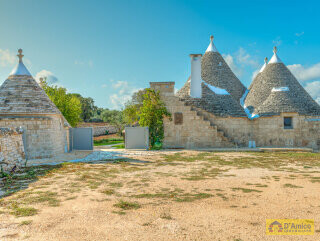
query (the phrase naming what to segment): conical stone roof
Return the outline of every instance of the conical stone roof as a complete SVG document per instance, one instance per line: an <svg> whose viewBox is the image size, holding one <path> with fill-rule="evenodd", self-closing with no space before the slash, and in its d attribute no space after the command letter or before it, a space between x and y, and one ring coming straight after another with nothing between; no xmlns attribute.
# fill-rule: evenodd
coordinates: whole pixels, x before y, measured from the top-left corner
<svg viewBox="0 0 320 241"><path fill-rule="evenodd" d="M243 94L245 93L246 89L245 87L235 75L232 71L219 52L218 52L213 43L213 36L211 36L209 46L202 58L201 65L201 76L203 81L211 85L227 90L235 100L239 101Z"/></svg>
<svg viewBox="0 0 320 241"><path fill-rule="evenodd" d="M7 80L1 85L0 90L0 115L25 114L62 114L49 98L44 91L33 78L30 73L24 65L22 61L22 51L20 48L18 56L19 58L19 63L13 70L10 74Z"/></svg>
<svg viewBox="0 0 320 241"><path fill-rule="evenodd" d="M239 101L240 98L246 90L246 89L233 73L217 50L213 43L213 36L210 37L210 43L203 58L207 60L201 62L202 88L202 98L194 98L190 97L190 76L182 88L175 94L188 104L205 110L218 116L226 116L243 117L247 116ZM221 78L217 76L215 76L220 74ZM226 94L220 94L222 93L228 93Z"/></svg>
<svg viewBox="0 0 320 241"><path fill-rule="evenodd" d="M247 116L239 102L234 99L230 94L217 94L210 89L210 85L206 84L207 83L202 82L202 98L194 98L190 97L190 77L183 87L177 92L177 96L188 105L191 105L209 112L217 116L226 117L226 116L241 117L245 117Z"/></svg>
<svg viewBox="0 0 320 241"><path fill-rule="evenodd" d="M277 51L275 47L274 51L274 55L262 72L257 75L249 89L249 92L245 100L245 106L252 112L261 116L268 115L275 115L284 112L297 112L306 115L320 115L320 107L312 98L300 84L286 66L285 66L277 55Z"/></svg>

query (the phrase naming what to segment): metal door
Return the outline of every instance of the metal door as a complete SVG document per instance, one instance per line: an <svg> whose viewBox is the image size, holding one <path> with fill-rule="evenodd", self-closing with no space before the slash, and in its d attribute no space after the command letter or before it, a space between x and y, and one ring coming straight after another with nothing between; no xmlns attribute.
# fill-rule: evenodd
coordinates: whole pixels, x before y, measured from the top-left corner
<svg viewBox="0 0 320 241"><path fill-rule="evenodd" d="M93 128L72 128L72 132L71 130L72 136L72 140L70 140L70 145L72 142L72 149L75 150L93 150Z"/></svg>
<svg viewBox="0 0 320 241"><path fill-rule="evenodd" d="M148 127L126 127L125 130L125 148L128 149L148 149L149 147L149 132Z"/></svg>

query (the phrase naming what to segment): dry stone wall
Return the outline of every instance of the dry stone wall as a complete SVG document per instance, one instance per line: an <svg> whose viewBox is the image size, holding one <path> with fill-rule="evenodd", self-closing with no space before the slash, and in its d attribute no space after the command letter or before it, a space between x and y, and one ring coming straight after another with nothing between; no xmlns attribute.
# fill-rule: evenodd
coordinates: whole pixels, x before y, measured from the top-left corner
<svg viewBox="0 0 320 241"><path fill-rule="evenodd" d="M109 134L113 134L117 133L117 128L114 126L94 126L93 129L93 136L97 136L106 135L107 131L108 133Z"/></svg>
<svg viewBox="0 0 320 241"><path fill-rule="evenodd" d="M0 166L2 171L6 172L10 172L14 170L17 170L22 167L25 163L25 155L22 134L23 136L23 131L19 128L15 129L7 128L0 128Z"/></svg>

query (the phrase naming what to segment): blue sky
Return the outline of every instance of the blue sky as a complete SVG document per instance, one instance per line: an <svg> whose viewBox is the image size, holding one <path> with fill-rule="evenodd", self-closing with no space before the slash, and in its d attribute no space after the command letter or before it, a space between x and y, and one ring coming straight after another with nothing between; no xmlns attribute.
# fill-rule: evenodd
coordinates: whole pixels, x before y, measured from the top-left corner
<svg viewBox="0 0 320 241"><path fill-rule="evenodd" d="M4 81L17 61L15 56L18 48L23 48L25 56L24 62L34 77L47 76L50 81L65 87L71 92L76 92L86 97L92 97L98 106L119 109L135 90L149 86L149 81L175 81L177 90L183 85L190 73L189 53L204 53L209 43L210 33L215 36L215 44L217 48L243 83L249 87L253 73L260 68L265 57L271 58L273 45L278 46L278 54L314 98L320 100L320 35L319 28L320 18L319 11L320 5L319 1L225 1L215 1L135 0L119 1L77 0L0 0L0 84Z"/></svg>

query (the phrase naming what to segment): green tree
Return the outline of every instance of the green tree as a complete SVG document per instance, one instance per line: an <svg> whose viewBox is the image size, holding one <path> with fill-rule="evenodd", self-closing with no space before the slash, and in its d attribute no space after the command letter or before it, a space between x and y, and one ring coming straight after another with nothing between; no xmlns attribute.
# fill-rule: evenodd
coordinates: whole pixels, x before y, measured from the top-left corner
<svg viewBox="0 0 320 241"><path fill-rule="evenodd" d="M101 114L101 117L103 121L115 126L117 129L119 134L122 135L122 130L124 129L125 123L123 119L123 112L118 110L114 110L104 109Z"/></svg>
<svg viewBox="0 0 320 241"><path fill-rule="evenodd" d="M46 81L47 80L41 80L40 85L49 97L51 100L57 107L69 123L71 126L75 127L81 119L80 115L82 111L81 107L81 103L79 99L75 96L72 94L68 94L66 88L55 86L49 86Z"/></svg>
<svg viewBox="0 0 320 241"><path fill-rule="evenodd" d="M81 104L81 106L82 112L80 116L83 121L85 122L89 122L89 121L94 115L97 108L94 104L94 100L90 97L86 98L81 96L81 95L77 93L73 93L72 95L76 97L80 100Z"/></svg>
<svg viewBox="0 0 320 241"><path fill-rule="evenodd" d="M156 142L162 142L164 137L164 131L163 120L165 116L170 117L172 116L167 110L162 100L161 100L159 92L155 92L153 89L147 88L149 89L145 89L145 93L143 95L143 103L138 112L139 118L139 122L140 126L145 126L149 127L149 138L151 147L155 146Z"/></svg>

